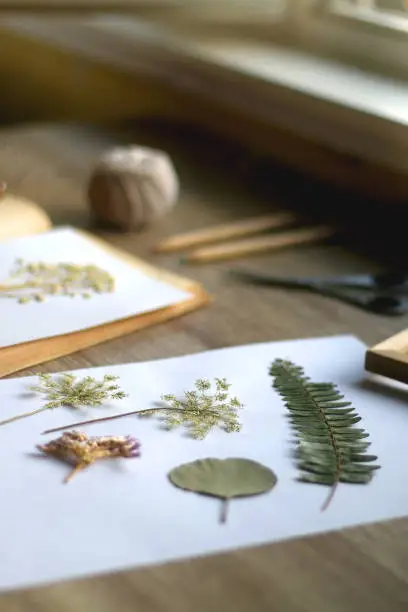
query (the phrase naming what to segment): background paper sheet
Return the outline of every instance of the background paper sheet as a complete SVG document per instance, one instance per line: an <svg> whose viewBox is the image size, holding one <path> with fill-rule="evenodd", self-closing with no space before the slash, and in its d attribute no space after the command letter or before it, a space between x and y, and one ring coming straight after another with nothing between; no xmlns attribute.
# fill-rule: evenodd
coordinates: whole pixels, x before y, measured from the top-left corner
<svg viewBox="0 0 408 612"><path fill-rule="evenodd" d="M65 262L77 264L95 264L112 274L116 280L116 292L109 294L93 295L91 299L85 300L80 297L72 298L61 296L52 296L42 303L34 302L22 305L13 299L0 298L0 318L3 323L0 329L0 348L25 342L74 332L176 304L190 298L190 294L162 281L154 279L142 271L116 258L82 235L70 228L58 228L42 234L18 239L0 244L0 283L8 283L10 271L18 257L30 262L60 263Z"/></svg>
<svg viewBox="0 0 408 612"><path fill-rule="evenodd" d="M408 414L407 391L402 385L377 382L363 371L365 345L352 337L345 336L310 340L258 344L151 362L98 368L82 372L99 377L108 372L119 375L122 388L131 395L108 406L78 411L60 408L0 428L1 500L0 542L1 550L0 590L4 590L191 557L327 531L404 515L408 507L408 472L406 468L406 447L408 436ZM296 483L297 471L290 456L291 436L282 402L271 387L268 366L277 357L288 358L305 367L307 374L317 381L332 381L338 384L363 417L362 425L371 434L372 452L378 455L382 467L368 486L340 485L331 505L324 513L320 508L327 494L326 487ZM125 418L84 428L90 435L133 434L142 442L142 458L101 463L80 474L68 486L62 483L70 467L50 459L32 457L36 445L56 436L41 436L43 429L70 423L77 420L150 407L166 392L180 393L192 387L197 377L226 377L232 384L231 390L246 406L241 412L242 432L229 434L215 430L202 442L188 439L183 430L162 431L158 419ZM224 458L231 456L246 457L263 463L275 471L280 481L271 493L258 497L231 501L228 524L219 525L220 501L175 489L168 481L167 474L177 464L210 456ZM36 378L18 378L0 381L0 409L2 418L40 407L39 397L24 397L27 388Z"/></svg>

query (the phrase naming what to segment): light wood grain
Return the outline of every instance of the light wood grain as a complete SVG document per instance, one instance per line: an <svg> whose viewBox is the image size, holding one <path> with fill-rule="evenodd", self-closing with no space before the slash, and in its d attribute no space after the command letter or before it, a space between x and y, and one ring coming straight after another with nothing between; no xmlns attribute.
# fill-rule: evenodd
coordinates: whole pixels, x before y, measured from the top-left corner
<svg viewBox="0 0 408 612"><path fill-rule="evenodd" d="M366 354L365 366L367 371L408 384L408 329L403 331L386 339L369 349Z"/></svg>
<svg viewBox="0 0 408 612"><path fill-rule="evenodd" d="M408 604L408 519L366 526L355 529L155 567L44 587L0 596L0 612L160 612L395 612L406 612ZM161 123L144 125L141 121L129 126L94 129L77 126L30 126L0 131L0 164L2 175L16 193L42 203L55 224L70 222L87 228L88 214L83 188L95 158L112 145L138 141L148 146L164 148L176 160L183 188L180 204L169 217L139 234L97 233L110 243L177 274L183 270L177 258L153 256L151 248L166 236L257 214L267 214L283 200L286 205L301 205L304 198L302 187L285 197L276 187L264 206L264 201L236 179L237 171L228 165L229 155L221 156L219 172L215 174L206 138L171 127L166 130ZM193 280L203 284L216 298L211 306L165 324L122 337L38 367L34 371L62 371L77 368L168 357L209 349L255 342L348 333L356 334L371 345L408 326L408 318L386 319L319 296L267 288L257 288L228 281L223 264L192 267L190 274ZM340 245L332 246L316 245L263 255L247 264L270 274L324 275L378 270L377 263ZM269 174L275 187L280 170L271 168ZM388 389L378 386L377 391L387 398ZM215 142L210 149L220 151L220 143ZM308 194L312 199L319 196L312 189Z"/></svg>

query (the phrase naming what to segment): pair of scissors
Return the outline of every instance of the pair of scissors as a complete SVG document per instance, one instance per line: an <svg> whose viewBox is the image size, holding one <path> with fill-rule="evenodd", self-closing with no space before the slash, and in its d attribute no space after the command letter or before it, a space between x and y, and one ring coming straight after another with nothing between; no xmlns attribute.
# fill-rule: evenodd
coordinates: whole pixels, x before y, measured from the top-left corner
<svg viewBox="0 0 408 612"><path fill-rule="evenodd" d="M290 289L307 290L337 299L377 314L392 316L402 315L408 313L408 274L393 271L377 274L349 275L319 278L313 277L281 277L238 269L233 269L228 272L240 280L256 284Z"/></svg>

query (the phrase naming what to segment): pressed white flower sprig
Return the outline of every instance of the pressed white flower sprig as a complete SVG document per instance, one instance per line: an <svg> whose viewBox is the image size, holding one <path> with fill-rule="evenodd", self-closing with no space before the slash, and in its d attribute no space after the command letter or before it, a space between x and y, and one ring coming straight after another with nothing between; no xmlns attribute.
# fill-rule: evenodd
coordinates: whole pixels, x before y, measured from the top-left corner
<svg viewBox="0 0 408 612"><path fill-rule="evenodd" d="M80 296L85 299L89 299L96 293L112 293L115 288L115 280L113 276L98 266L92 265L79 265L68 263L51 264L40 262L28 263L21 259L17 259L14 268L11 273L11 278L15 280L0 286L0 297L5 297L15 299L22 305L33 301L42 302L49 296L62 296L73 297Z"/></svg>
<svg viewBox="0 0 408 612"><path fill-rule="evenodd" d="M63 482L68 483L80 471L85 469L97 461L102 459L123 458L133 458L140 457L140 442L132 436L108 436L90 437L85 433L74 431L64 433L62 436L43 445L38 445L37 448L43 453L66 462L73 466L73 470Z"/></svg>
<svg viewBox="0 0 408 612"><path fill-rule="evenodd" d="M167 404L161 408L155 409L155 413L162 418L167 429L171 430L183 426L187 426L192 437L196 439L204 439L213 428L220 427L229 433L240 431L241 427L237 411L243 407L238 398L229 396L229 389L231 385L227 383L225 378L215 378L215 389L212 393L211 382L206 379L198 379L195 383L195 389L185 392L184 398L178 399L174 394L164 394L161 399ZM153 410L144 410L138 414L142 417L149 417L154 415Z"/></svg>
<svg viewBox="0 0 408 612"><path fill-rule="evenodd" d="M116 383L119 377L108 374L104 375L103 379L99 381L89 375L79 380L75 375L69 373L65 373L55 378L50 374L44 373L39 375L39 384L30 387L29 391L43 395L46 402L41 408L9 418L0 422L0 426L52 409L64 406L76 409L83 407L95 407L100 406L110 399L123 399L127 396Z"/></svg>
<svg viewBox="0 0 408 612"><path fill-rule="evenodd" d="M167 429L171 430L186 425L192 438L199 439L204 439L213 428L220 427L229 433L240 431L241 427L238 412L244 406L237 397L230 397L229 392L230 386L225 378L215 378L215 391L212 390L211 382L206 379L198 379L193 390L185 392L183 398L179 399L173 394L162 395L162 400L166 403L160 407L133 411L112 416L83 421L66 426L50 429L42 433L46 434L64 430L136 415L140 417L158 416L162 418Z"/></svg>

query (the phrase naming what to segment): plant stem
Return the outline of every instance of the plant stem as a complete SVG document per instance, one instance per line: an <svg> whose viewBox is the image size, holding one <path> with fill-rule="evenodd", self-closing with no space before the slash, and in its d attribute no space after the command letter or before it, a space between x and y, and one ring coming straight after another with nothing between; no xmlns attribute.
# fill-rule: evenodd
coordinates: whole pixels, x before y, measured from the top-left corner
<svg viewBox="0 0 408 612"><path fill-rule="evenodd" d="M47 407L42 407L42 408L34 410L34 411L21 414L2 421L0 421L0 426L25 418L31 416L33 416L44 411L50 409Z"/></svg>
<svg viewBox="0 0 408 612"><path fill-rule="evenodd" d="M229 508L229 498L225 498L222 500L222 504L220 518L220 523L224 525L227 521Z"/></svg>
<svg viewBox="0 0 408 612"><path fill-rule="evenodd" d="M139 410L128 412L106 417L77 422L71 424L50 429L43 431L43 435L83 426L96 423L106 422L122 418L139 414L147 414L166 411L173 412L183 412L194 412L187 409L179 408L166 407L162 408L154 408ZM211 411L206 411L206 414L211 414Z"/></svg>
<svg viewBox="0 0 408 612"><path fill-rule="evenodd" d="M24 282L26 283L12 284L0 284L0 292L7 293L9 293L13 291L25 289L39 289L43 288L46 283ZM46 284L49 285L50 283Z"/></svg>
<svg viewBox="0 0 408 612"><path fill-rule="evenodd" d="M339 480L337 476L337 479L333 485L332 485L329 493L326 499L321 508L321 511L325 511L330 504L335 494L337 488L340 481Z"/></svg>
<svg viewBox="0 0 408 612"><path fill-rule="evenodd" d="M65 479L64 482L65 484L69 484L72 479L78 474L78 472L84 469L85 469L86 465L81 463L77 465Z"/></svg>
<svg viewBox="0 0 408 612"><path fill-rule="evenodd" d="M336 470L335 479L327 498L321 507L321 511L325 511L331 503L339 483L340 483L340 476L342 468L340 452L339 451L336 438L332 427L323 408L318 404L308 388L303 386L304 390L311 402L313 403L316 410L320 415L321 419L328 431L334 454L336 463ZM288 372L289 376L290 372Z"/></svg>
<svg viewBox="0 0 408 612"><path fill-rule="evenodd" d="M320 414L321 418L325 425L328 431L333 449L335 457L336 463L336 469L335 480L332 486L328 496L322 506L320 511L325 511L330 504L333 498L337 488L340 481L340 476L342 467L341 462L341 458L336 439L333 429L330 424L325 413L324 409L320 407L311 394L309 390L306 389L306 392L312 402L314 403L315 407Z"/></svg>

